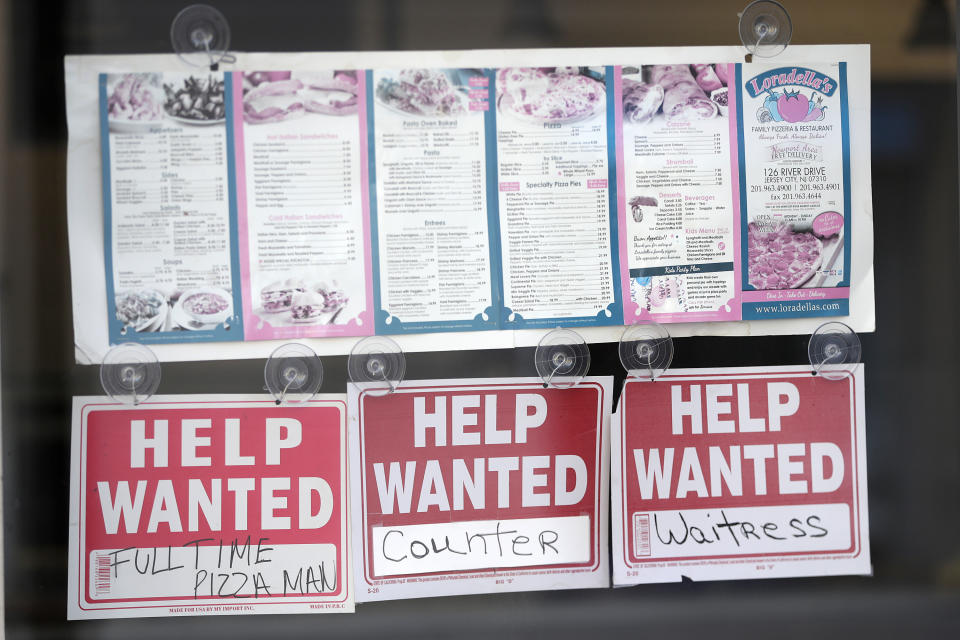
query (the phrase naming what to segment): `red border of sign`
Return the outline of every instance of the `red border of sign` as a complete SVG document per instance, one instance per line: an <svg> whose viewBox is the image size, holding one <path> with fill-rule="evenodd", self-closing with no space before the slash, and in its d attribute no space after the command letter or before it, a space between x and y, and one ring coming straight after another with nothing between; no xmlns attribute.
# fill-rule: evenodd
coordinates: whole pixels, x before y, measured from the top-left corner
<svg viewBox="0 0 960 640"><path fill-rule="evenodd" d="M278 596L288 599L283 601L265 602L255 598L218 598L214 596L185 600L181 597L155 598L125 598L111 601L132 602L152 602L171 600L169 604L127 606L91 606L84 598L84 582L87 553L84 542L85 528L85 487L86 470L85 447L87 439L87 410L96 407L124 407L115 403L94 403L83 405L80 409L80 447L78 540L78 608L83 611L100 611L154 609L177 607L238 606L251 604L257 607L278 605L344 604L350 597L350 586L349 529L346 525L349 517L349 509L344 509L340 555L341 566L341 583L345 586L343 600L301 600L296 596ZM306 403L325 406L341 405L340 439L341 443L341 503L345 506L344 495L349 501L346 437L347 404L341 400L310 400ZM276 406L272 400L232 400L212 401L184 402L144 402L137 406L154 405L175 405L172 409L188 405L202 405L206 404L223 405L257 404L265 406Z"/></svg>
<svg viewBox="0 0 960 640"><path fill-rule="evenodd" d="M852 460L856 468L853 477L853 509L850 514L851 530L855 535L851 545L848 549L766 553L699 556L662 557L631 560L631 541L628 514L626 504L626 473L625 420L626 410L625 403L620 412L621 519L623 524L622 550L624 555L624 563L628 569L641 567L646 564L673 561L686 563L704 560L748 558L772 558L792 556L820 556L832 554L849 554L855 550L849 559L857 558L862 550L859 512L860 508L859 502L860 494L859 485L860 465L857 438L856 392L855 375L852 371L849 375L851 420ZM805 377L811 377L810 369L792 371L768 372L757 371L739 373L665 374L658 377L657 381L673 378L678 379L740 378ZM623 398L628 384L645 384L645 381L627 379L621 397Z"/></svg>
<svg viewBox="0 0 960 640"><path fill-rule="evenodd" d="M364 579L369 586L380 586L377 581L390 578L402 579L428 575L458 575L462 574L479 575L494 575L505 572L535 574L547 568L584 568L592 572L598 569L601 561L599 556L600 506L602 476L602 428L604 416L604 388L599 382L581 382L578 387L592 387L598 390L597 433L596 441L597 445L595 495L591 552L591 559L585 563L573 563L542 565L527 568L521 567L501 567L406 574L386 575L379 578L372 576L372 566L368 566L372 561L368 553L366 496L363 471L365 467L363 427L363 401L365 396L370 394L371 390L365 389L358 395L358 404L359 410L358 423L360 463L360 492L361 502ZM425 391L436 391L450 389L543 389L543 385L534 383L504 383L495 384L424 386L413 387L405 385L396 392Z"/></svg>

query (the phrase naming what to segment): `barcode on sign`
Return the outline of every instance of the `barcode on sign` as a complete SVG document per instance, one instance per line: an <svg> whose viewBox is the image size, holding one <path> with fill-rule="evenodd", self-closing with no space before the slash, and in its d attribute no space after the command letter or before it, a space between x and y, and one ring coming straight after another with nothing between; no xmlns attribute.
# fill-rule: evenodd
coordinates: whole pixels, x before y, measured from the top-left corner
<svg viewBox="0 0 960 640"><path fill-rule="evenodd" d="M633 517L634 521L634 543L635 555L639 557L651 555L650 533L650 519L649 514L643 513L635 513Z"/></svg>
<svg viewBox="0 0 960 640"><path fill-rule="evenodd" d="M94 591L97 596L110 594L111 586L111 558L109 554L97 554L95 557L95 573L93 577L94 583Z"/></svg>

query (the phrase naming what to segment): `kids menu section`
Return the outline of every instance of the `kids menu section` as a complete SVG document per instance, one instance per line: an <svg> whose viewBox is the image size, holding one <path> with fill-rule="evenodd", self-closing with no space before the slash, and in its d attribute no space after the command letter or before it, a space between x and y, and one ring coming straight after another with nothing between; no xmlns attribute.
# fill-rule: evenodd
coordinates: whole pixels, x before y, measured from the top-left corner
<svg viewBox="0 0 960 640"><path fill-rule="evenodd" d="M845 62L798 66L704 63L646 65L638 59L620 66L101 74L100 83L105 253L111 342L219 341L498 329L619 325L643 321L682 322L848 315L850 272L850 160Z"/></svg>

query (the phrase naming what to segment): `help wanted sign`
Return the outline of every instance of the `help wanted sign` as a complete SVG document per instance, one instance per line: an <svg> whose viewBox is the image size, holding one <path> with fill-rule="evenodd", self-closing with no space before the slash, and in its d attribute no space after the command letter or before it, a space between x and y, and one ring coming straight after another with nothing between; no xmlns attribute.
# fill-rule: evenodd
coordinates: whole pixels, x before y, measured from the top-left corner
<svg viewBox="0 0 960 640"><path fill-rule="evenodd" d="M614 583L618 585L678 581L685 575L694 580L737 579L870 573L864 424L863 369L861 364L846 380L834 381L812 376L809 366L670 371L655 381L631 379L625 383L612 433L613 539Z"/></svg>
<svg viewBox="0 0 960 640"><path fill-rule="evenodd" d="M608 586L607 503L608 430L612 377L593 377L569 389L545 388L539 379L409 381L392 394L353 385L349 387L353 533L358 601L491 592Z"/></svg>
<svg viewBox="0 0 960 640"><path fill-rule="evenodd" d="M181 615L353 611L353 599L347 533L345 441L347 412L343 396L324 396L296 406L279 406L263 396L170 396L154 398L136 407L118 404L105 397L74 398L72 452L68 615L69 619Z"/></svg>

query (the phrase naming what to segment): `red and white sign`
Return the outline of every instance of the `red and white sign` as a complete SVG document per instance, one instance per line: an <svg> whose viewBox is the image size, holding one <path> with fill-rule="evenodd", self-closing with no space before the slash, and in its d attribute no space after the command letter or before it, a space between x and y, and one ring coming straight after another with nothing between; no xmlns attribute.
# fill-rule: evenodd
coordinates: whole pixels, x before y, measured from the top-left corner
<svg viewBox="0 0 960 640"><path fill-rule="evenodd" d="M610 585L607 555L608 438L612 377L596 377L568 389L545 388L539 379L409 381L392 394L350 385L349 392L351 448L351 494L358 601L522 590L601 587Z"/></svg>
<svg viewBox="0 0 960 640"><path fill-rule="evenodd" d="M326 396L295 406L279 406L263 396L171 396L154 398L134 408L99 397L75 397L73 412L68 619L188 615L354 611L347 531L345 437L346 408L343 396Z"/></svg>
<svg viewBox="0 0 960 640"><path fill-rule="evenodd" d="M618 585L678 581L684 576L697 580L761 578L870 573L864 424L863 369L861 364L846 380L834 381L812 376L809 367L777 367L671 371L654 381L631 379L625 383L612 436L614 583Z"/></svg>

